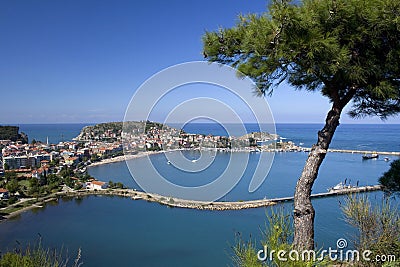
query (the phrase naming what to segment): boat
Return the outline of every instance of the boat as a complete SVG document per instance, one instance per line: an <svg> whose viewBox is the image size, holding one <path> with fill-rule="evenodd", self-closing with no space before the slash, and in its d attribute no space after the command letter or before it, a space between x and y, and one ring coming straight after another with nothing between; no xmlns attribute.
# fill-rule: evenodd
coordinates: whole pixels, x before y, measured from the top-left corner
<svg viewBox="0 0 400 267"><path fill-rule="evenodd" d="M172 163L168 160L167 163L169 165Z"/></svg>
<svg viewBox="0 0 400 267"><path fill-rule="evenodd" d="M329 188L328 189L329 192L333 192L345 189L348 189L354 187L354 186L349 185L351 184L347 185L346 184L346 183L341 182L339 183L333 187Z"/></svg>
<svg viewBox="0 0 400 267"><path fill-rule="evenodd" d="M390 158L389 157L385 157L384 160L384 161L388 162L386 161L390 161Z"/></svg>
<svg viewBox="0 0 400 267"><path fill-rule="evenodd" d="M372 159L376 159L380 156L376 153L373 153L369 155L365 154L362 156L362 159L365 160Z"/></svg>
<svg viewBox="0 0 400 267"><path fill-rule="evenodd" d="M250 152L253 153L259 153L262 151L257 147L253 147L255 148L250 148Z"/></svg>

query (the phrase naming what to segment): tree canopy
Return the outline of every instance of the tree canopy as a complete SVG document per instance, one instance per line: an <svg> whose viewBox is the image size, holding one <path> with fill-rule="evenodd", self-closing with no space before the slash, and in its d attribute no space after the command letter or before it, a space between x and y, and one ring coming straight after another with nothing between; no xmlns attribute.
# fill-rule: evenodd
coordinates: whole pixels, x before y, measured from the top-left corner
<svg viewBox="0 0 400 267"><path fill-rule="evenodd" d="M294 3L289 0L273 0L267 12L259 15L255 14L240 16L236 26L212 32L206 32L203 38L204 47L203 52L206 60L227 64L237 69L239 74L252 78L257 86L256 90L260 95L271 94L278 85L285 81L296 89L302 89L319 92L331 101L332 107L327 115L324 127L319 131L316 144L312 147L296 187L294 198L294 221L295 231L293 244L296 249L314 249L314 224L315 212L310 197L313 185L339 123L342 112L348 104L352 104L349 114L354 117L376 115L383 119L400 112L400 1L384 0L304 0L300 3Z"/></svg>
<svg viewBox="0 0 400 267"><path fill-rule="evenodd" d="M389 170L383 174L383 176L379 178L379 181L382 186L387 190L391 192L395 192L400 193L400 160L396 160L392 162Z"/></svg>
<svg viewBox="0 0 400 267"><path fill-rule="evenodd" d="M353 104L350 114L355 117L367 115L378 115L383 119L400 111L400 99L399 95L400 81L400 2L389 0L306 0L297 5L285 0L274 0L269 8L269 12L259 15L253 14L239 17L239 21L235 27L212 32L207 32L203 38L204 46L204 56L210 61L228 64L236 68L243 74L253 78L262 94L271 93L276 86L285 81L297 89L304 89L312 91L319 91L333 102L344 106L352 99Z"/></svg>

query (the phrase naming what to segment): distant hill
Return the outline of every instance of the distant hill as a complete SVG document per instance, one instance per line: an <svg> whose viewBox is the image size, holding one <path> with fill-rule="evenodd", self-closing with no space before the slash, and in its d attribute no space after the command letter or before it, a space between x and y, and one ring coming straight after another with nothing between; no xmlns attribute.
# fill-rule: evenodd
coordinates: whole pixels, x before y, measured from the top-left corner
<svg viewBox="0 0 400 267"><path fill-rule="evenodd" d="M121 135L122 128L123 124L123 122L109 122L107 123L102 123L91 126L87 126L82 129L79 135L75 138L74 139L79 141L88 140L102 140L106 139L113 140L117 139L117 137Z"/></svg>
<svg viewBox="0 0 400 267"><path fill-rule="evenodd" d="M160 129L164 127L164 125L160 123L152 122L149 121L145 122L130 121L128 122L112 122L102 123L91 126L87 126L83 128L78 136L73 140L83 141L87 140L114 141L120 139L122 128L126 132L133 132L140 133L147 132L150 128L155 127Z"/></svg>
<svg viewBox="0 0 400 267"><path fill-rule="evenodd" d="M10 140L16 142L16 141L20 141L23 143L28 143L28 136L24 133L23 132L19 133L19 127L17 126L0 126L0 140Z"/></svg>

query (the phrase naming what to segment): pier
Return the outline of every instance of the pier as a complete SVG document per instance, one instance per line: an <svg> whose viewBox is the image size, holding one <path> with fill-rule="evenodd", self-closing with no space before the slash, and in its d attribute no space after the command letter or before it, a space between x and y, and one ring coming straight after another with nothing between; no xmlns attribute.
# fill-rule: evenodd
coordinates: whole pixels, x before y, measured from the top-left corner
<svg viewBox="0 0 400 267"><path fill-rule="evenodd" d="M293 201L294 197L287 197L267 199L242 201L226 202L228 201L220 201L212 202L182 199L173 197L168 197L152 193L148 193L129 189L117 189L109 190L100 190L96 191L90 190L82 190L71 192L66 192L62 194L63 196L80 197L92 195L118 196L131 198L133 200L145 200L149 202L153 202L172 207L196 209L201 210L237 210L270 206L283 202ZM375 185L373 186L367 186L346 188L337 190L333 190L328 192L312 194L311 198L333 197L333 196L356 193L364 192L377 191L383 188L379 185Z"/></svg>
<svg viewBox="0 0 400 267"><path fill-rule="evenodd" d="M103 190L65 190L61 192L54 193L45 197L34 199L26 199L25 202L32 202L31 204L21 209L12 212L6 215L0 215L0 221L14 217L21 213L34 208L42 208L49 202L56 201L60 198L64 197L79 198L90 196L116 196L129 198L135 201L138 200L152 202L171 207L204 210L217 210L221 211L226 210L238 210L271 206L279 203L293 201L294 197L287 197L267 199L228 202L224 201L219 201L213 202L190 200L164 196L152 193L148 193L131 189L105 189ZM346 188L322 193L311 194L311 198L333 197L339 195L382 190L382 186L378 185L368 186ZM21 204L20 202L14 205Z"/></svg>
<svg viewBox="0 0 400 267"><path fill-rule="evenodd" d="M400 152L394 152L376 151L358 150L337 149L328 149L328 152L344 153L359 154L372 154L385 155L400 156ZM312 149L310 148L306 148L310 150Z"/></svg>
<svg viewBox="0 0 400 267"><path fill-rule="evenodd" d="M375 186L370 186L354 187L335 190L329 191L328 192L312 194L310 198L319 198L328 197L347 194L357 193L364 192L377 191L382 190L382 186L380 185L373 185ZM270 199L271 201L276 202L280 202L293 201L295 197L291 196L293 197L287 197Z"/></svg>

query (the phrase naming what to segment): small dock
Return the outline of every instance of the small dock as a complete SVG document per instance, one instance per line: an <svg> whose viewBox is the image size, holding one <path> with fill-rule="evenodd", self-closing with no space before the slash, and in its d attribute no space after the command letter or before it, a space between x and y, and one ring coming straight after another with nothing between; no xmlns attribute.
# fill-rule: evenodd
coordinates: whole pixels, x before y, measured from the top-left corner
<svg viewBox="0 0 400 267"><path fill-rule="evenodd" d="M377 191L382 190L382 186L380 185L373 185L375 186L370 186L354 187L335 190L328 191L328 192L312 194L310 198L319 198L328 197L347 194L357 193L364 192ZM293 197L287 197L270 199L270 201L278 203L278 202L282 202L293 201L295 197L291 196Z"/></svg>
<svg viewBox="0 0 400 267"><path fill-rule="evenodd" d="M394 152L376 151L358 150L337 149L332 149L330 148L329 147L328 152L343 153L360 154L372 154L385 155L400 156L400 152ZM310 148L306 148L310 150L312 149Z"/></svg>

